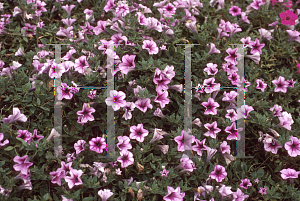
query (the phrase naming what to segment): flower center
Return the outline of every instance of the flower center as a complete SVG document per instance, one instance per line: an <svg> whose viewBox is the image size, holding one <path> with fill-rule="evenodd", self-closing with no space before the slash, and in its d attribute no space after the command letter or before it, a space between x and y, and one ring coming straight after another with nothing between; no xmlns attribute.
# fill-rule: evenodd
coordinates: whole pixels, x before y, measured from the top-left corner
<svg viewBox="0 0 300 201"><path fill-rule="evenodd" d="M142 132L137 132L137 136L138 134L140 137L141 133Z"/></svg>
<svg viewBox="0 0 300 201"><path fill-rule="evenodd" d="M207 109L211 109L211 106L208 106Z"/></svg>
<svg viewBox="0 0 300 201"><path fill-rule="evenodd" d="M100 143L97 143L96 146L99 147L100 147Z"/></svg>
<svg viewBox="0 0 300 201"><path fill-rule="evenodd" d="M286 17L286 20L290 20L290 17Z"/></svg>
<svg viewBox="0 0 300 201"><path fill-rule="evenodd" d="M280 84L278 84L278 87L282 87L282 85Z"/></svg>
<svg viewBox="0 0 300 201"><path fill-rule="evenodd" d="M76 183L79 182L78 178L76 177L75 181Z"/></svg>
<svg viewBox="0 0 300 201"><path fill-rule="evenodd" d="M214 131L214 128L211 128L210 131Z"/></svg>

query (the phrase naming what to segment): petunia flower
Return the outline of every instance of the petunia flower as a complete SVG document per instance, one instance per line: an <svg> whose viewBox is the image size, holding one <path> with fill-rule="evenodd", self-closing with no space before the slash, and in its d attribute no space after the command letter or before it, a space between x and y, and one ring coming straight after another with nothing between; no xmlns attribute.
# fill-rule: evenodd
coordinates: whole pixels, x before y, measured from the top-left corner
<svg viewBox="0 0 300 201"><path fill-rule="evenodd" d="M241 57L241 54L237 53L238 49L238 48L233 49L229 48L225 51L230 55L226 57L225 56L225 61L226 61L235 65L237 65L237 63L236 59L239 57Z"/></svg>
<svg viewBox="0 0 300 201"><path fill-rule="evenodd" d="M271 142L267 142L266 140L263 141L264 145L264 147L265 151L270 152L274 153L272 154L277 154L278 148L282 148L282 147L279 143L278 144L276 139L272 139L272 141Z"/></svg>
<svg viewBox="0 0 300 201"><path fill-rule="evenodd" d="M54 65L51 65L49 72L49 77L53 79L54 78L61 78L62 74L65 73L65 68L61 65L59 65L55 63Z"/></svg>
<svg viewBox="0 0 300 201"><path fill-rule="evenodd" d="M2 133L0 133L0 147L3 146L4 146L9 143L9 140L8 139L4 140L4 142L1 141L4 139L4 134Z"/></svg>
<svg viewBox="0 0 300 201"><path fill-rule="evenodd" d="M132 117L131 111L133 111L136 106L135 103L131 102L127 102L126 105L126 107L124 107L125 111L124 115L121 117L125 118L125 120L131 119Z"/></svg>
<svg viewBox="0 0 300 201"><path fill-rule="evenodd" d="M193 151L196 151L199 156L202 156L203 152L203 150L206 150L207 146L204 145L206 140L206 138L205 138L201 141L197 139L195 139L196 143L196 145L193 145L192 148Z"/></svg>
<svg viewBox="0 0 300 201"><path fill-rule="evenodd" d="M206 65L207 67L202 70L208 73L206 74L209 75L215 75L218 71L218 69L216 67L219 65L211 63L207 63Z"/></svg>
<svg viewBox="0 0 300 201"><path fill-rule="evenodd" d="M164 168L163 171L160 171L161 175L162 176L167 177L168 173L170 172Z"/></svg>
<svg viewBox="0 0 300 201"><path fill-rule="evenodd" d="M260 60L260 55L257 51L255 54L251 55L245 55L245 57L250 59L254 61L256 65L257 64L258 64Z"/></svg>
<svg viewBox="0 0 300 201"><path fill-rule="evenodd" d="M15 54L15 56L23 56L24 54L24 53L20 47Z"/></svg>
<svg viewBox="0 0 300 201"><path fill-rule="evenodd" d="M251 106L246 105L242 105L241 107L237 109L237 118L238 120L242 118L248 118L248 116L251 111L254 111L254 108Z"/></svg>
<svg viewBox="0 0 300 201"><path fill-rule="evenodd" d="M192 150L192 146L191 145L195 140L195 136L191 135L189 135L187 131L182 130L182 135L180 136L175 137L174 139L178 144L178 148L177 146L178 151L181 151L182 152L186 150Z"/></svg>
<svg viewBox="0 0 300 201"><path fill-rule="evenodd" d="M287 34L288 32L289 38L289 42L294 41L298 42L299 44L300 42L300 36L299 38L300 32L295 30L294 31L292 30L286 30Z"/></svg>
<svg viewBox="0 0 300 201"><path fill-rule="evenodd" d="M271 34L274 30L275 29L269 30L267 30L263 28L261 28L258 30L260 34L260 38L263 39L271 40L273 37L272 38Z"/></svg>
<svg viewBox="0 0 300 201"><path fill-rule="evenodd" d="M288 153L291 157L295 157L299 155L300 155L300 139L296 138L298 137L290 136L290 141L285 143L284 148L285 146L285 148L288 152Z"/></svg>
<svg viewBox="0 0 300 201"><path fill-rule="evenodd" d="M45 137L41 135L37 135L37 129L34 129L34 133L28 142L29 142L29 144L33 141L37 142L44 138ZM36 146L37 147L38 147L37 143Z"/></svg>
<svg viewBox="0 0 300 201"><path fill-rule="evenodd" d="M280 12L280 17L282 20L282 24L285 25L295 25L295 20L296 20L298 16L297 15L292 12L294 11L287 10L285 11L281 13Z"/></svg>
<svg viewBox="0 0 300 201"><path fill-rule="evenodd" d="M110 191L112 190L108 189L103 189L105 190L100 190L98 191L98 195L101 197L102 201L107 201L114 193Z"/></svg>
<svg viewBox="0 0 300 201"><path fill-rule="evenodd" d="M78 19L71 18L68 18L60 20L66 25L69 27L73 26L71 25Z"/></svg>
<svg viewBox="0 0 300 201"><path fill-rule="evenodd" d="M85 103L84 102L82 111L78 111L77 114L78 115L82 116L81 119L81 121L79 122L83 123L87 123L89 121L94 121L94 116L90 113L94 113L96 111L95 109L91 107L89 108L87 105L87 103Z"/></svg>
<svg viewBox="0 0 300 201"><path fill-rule="evenodd" d="M161 130L163 129L159 129L155 128L154 131L153 137L151 141L148 143L150 144L156 141L163 139L163 136L166 135L168 136L169 134L163 131Z"/></svg>
<svg viewBox="0 0 300 201"><path fill-rule="evenodd" d="M207 151L207 156L206 163L208 163L215 154L217 151L217 149L214 149L207 146L205 146L205 148Z"/></svg>
<svg viewBox="0 0 300 201"><path fill-rule="evenodd" d="M63 201L73 201L73 199L68 199L62 195L61 194L62 200Z"/></svg>
<svg viewBox="0 0 300 201"><path fill-rule="evenodd" d="M191 159L190 160L186 154L183 154L182 158L180 160L180 165L176 167L177 168L175 169L180 168L184 170L180 171L180 173L188 173L189 175L189 172L193 172L194 169L196 169L195 164Z"/></svg>
<svg viewBox="0 0 300 201"><path fill-rule="evenodd" d="M253 1L250 5L251 7L257 10L260 9L258 8L266 3L262 1L264 0L253 0Z"/></svg>
<svg viewBox="0 0 300 201"><path fill-rule="evenodd" d="M239 21L244 22L250 24L250 20L249 22L248 17L246 12L241 12L241 19L237 22L241 22Z"/></svg>
<svg viewBox="0 0 300 201"><path fill-rule="evenodd" d="M216 180L218 182L222 182L225 178L227 176L227 172L226 172L224 167L220 165L215 165L214 169L215 170L211 172L210 175L211 178Z"/></svg>
<svg viewBox="0 0 300 201"><path fill-rule="evenodd" d="M184 196L185 198L185 193L183 192L182 194L180 191L180 186L178 186L174 191L174 188L169 186L167 186L168 192L169 193L165 196L163 198L164 201L183 201Z"/></svg>
<svg viewBox="0 0 300 201"><path fill-rule="evenodd" d="M256 40L255 41L250 43L250 47L252 48L250 53L253 54L257 53L262 54L262 53L261 49L266 45L264 44L260 44L260 42L256 37Z"/></svg>
<svg viewBox="0 0 300 201"><path fill-rule="evenodd" d="M26 155L22 157L18 156L15 156L13 160L15 162L19 164L15 164L13 167L15 171L22 171L20 172L24 175L28 175L29 173L29 167L33 165L33 163L31 162L29 162L28 155Z"/></svg>
<svg viewBox="0 0 300 201"><path fill-rule="evenodd" d="M157 145L157 147L164 153L162 154L167 154L168 153L169 145Z"/></svg>
<svg viewBox="0 0 300 201"><path fill-rule="evenodd" d="M277 118L281 121L280 122L277 126L278 126L288 129L286 130L291 130L291 126L294 122L292 117L290 113L284 112L282 112L282 116Z"/></svg>
<svg viewBox="0 0 300 201"><path fill-rule="evenodd" d="M74 144L74 148L76 152L76 154L80 154L81 152L85 150L84 146L86 143L87 142L83 140L79 140Z"/></svg>
<svg viewBox="0 0 300 201"><path fill-rule="evenodd" d="M259 193L262 195L267 194L267 188L260 187Z"/></svg>
<svg viewBox="0 0 300 201"><path fill-rule="evenodd" d="M74 7L75 9L75 5L64 5L66 6L61 6L67 13L70 17L71 13L71 12Z"/></svg>
<svg viewBox="0 0 300 201"><path fill-rule="evenodd" d="M133 104L135 104L135 108L136 107L144 113L146 112L148 108L151 109L153 108L153 104L152 106L151 101L149 98L138 98L138 100Z"/></svg>
<svg viewBox="0 0 300 201"><path fill-rule="evenodd" d="M226 139L229 140L240 140L241 137L239 133L237 133L243 130L243 128L240 128L236 129L236 123L234 122L230 125L232 126L227 126L224 131L228 133L230 133L227 137Z"/></svg>
<svg viewBox="0 0 300 201"><path fill-rule="evenodd" d="M102 153L103 152L103 148L104 150L107 146L104 138L100 137L96 137L98 138L92 138L89 142L90 146L90 150L95 151L98 153Z"/></svg>
<svg viewBox="0 0 300 201"><path fill-rule="evenodd" d="M232 194L231 188L233 187L229 186L222 185L219 189L220 190L218 190L221 195L222 198L221 199L231 194Z"/></svg>
<svg viewBox="0 0 300 201"><path fill-rule="evenodd" d="M215 102L213 98L209 97L208 102L203 102L202 104L206 109L207 110L203 113L206 115L210 114L215 115L217 114L217 109L215 108L221 106L216 102Z"/></svg>
<svg viewBox="0 0 300 201"><path fill-rule="evenodd" d="M233 196L233 200L231 201L242 201L249 197L249 195L244 194L238 187L237 192L233 192L232 194Z"/></svg>
<svg viewBox="0 0 300 201"><path fill-rule="evenodd" d="M227 111L227 115L226 113L225 117L230 119L232 121L230 122L235 122L237 119L237 114L235 110L234 109L230 109L228 110Z"/></svg>
<svg viewBox="0 0 300 201"><path fill-rule="evenodd" d="M135 63L134 62L136 55L129 55L127 54L123 56L122 59L123 63L121 63L118 65L120 69L123 73L127 75L128 73L128 72L132 71L135 67Z"/></svg>
<svg viewBox="0 0 300 201"><path fill-rule="evenodd" d="M105 101L108 106L112 106L114 110L115 111L119 110L122 107L126 107L127 103L126 105L126 100L123 100L126 98L126 94L125 93L121 91L111 90L110 93L110 97L106 98Z"/></svg>
<svg viewBox="0 0 300 201"><path fill-rule="evenodd" d="M208 123L203 126L210 131L207 132L203 134L206 136L209 136L215 139L216 139L216 134L221 131L221 129L217 128L217 121L215 121L211 124Z"/></svg>
<svg viewBox="0 0 300 201"><path fill-rule="evenodd" d="M124 168L125 168L133 164L134 162L133 154L130 152L126 150L121 150L123 151L120 151L121 156L118 157L117 160L118 161L121 163L121 167Z"/></svg>
<svg viewBox="0 0 300 201"><path fill-rule="evenodd" d="M171 79L165 77L165 76L163 73L159 75L158 78L153 79L153 81L156 85L157 83L156 91L168 90L170 88L166 85L169 84L171 81Z"/></svg>
<svg viewBox="0 0 300 201"><path fill-rule="evenodd" d="M233 16L241 15L241 8L240 8L237 6L233 6L229 9L229 13Z"/></svg>
<svg viewBox="0 0 300 201"><path fill-rule="evenodd" d="M67 182L70 189L71 189L76 185L82 185L83 183L80 177L81 177L81 176L84 172L81 170L71 169L70 171L70 175L72 176L67 176L65 177L65 181Z"/></svg>
<svg viewBox="0 0 300 201"><path fill-rule="evenodd" d="M55 184L59 184L57 185L61 186L61 179L65 177L66 175L65 171L63 170L56 170L58 171L54 171L49 173L52 177L51 183Z"/></svg>
<svg viewBox="0 0 300 201"><path fill-rule="evenodd" d="M149 134L149 130L148 132L147 130L143 128L143 124L139 124L136 126L131 126L130 128L130 132L131 132L129 137L131 138L129 139L135 139L140 142L143 142L145 137Z"/></svg>
<svg viewBox="0 0 300 201"><path fill-rule="evenodd" d="M248 186L252 186L252 184L248 178L243 179L241 181L243 182L239 185L241 188L248 189Z"/></svg>
<svg viewBox="0 0 300 201"><path fill-rule="evenodd" d="M124 150L132 149L132 145L130 143L130 138L127 136L118 136L118 139L119 143L118 141L117 146L121 151Z"/></svg>
<svg viewBox="0 0 300 201"><path fill-rule="evenodd" d="M293 179L298 178L298 176L300 173L300 171L297 171L293 169L287 168L288 169L283 169L279 172L281 172L281 175L282 179Z"/></svg>
<svg viewBox="0 0 300 201"><path fill-rule="evenodd" d="M164 108L166 104L169 104L170 100L168 97L167 99L168 95L168 91L164 91L164 92L158 90L157 93L157 95L155 99L154 98L154 102L160 103L161 108Z"/></svg>
<svg viewBox="0 0 300 201"><path fill-rule="evenodd" d="M231 146L227 145L227 141L223 141L220 145L220 147L222 154L226 153L230 154L230 147Z"/></svg>
<svg viewBox="0 0 300 201"><path fill-rule="evenodd" d="M148 50L150 55L155 54L157 54L159 51L157 46L155 42L151 40L144 40L143 43L142 49L146 49Z"/></svg>
<svg viewBox="0 0 300 201"><path fill-rule="evenodd" d="M221 51L216 48L214 43L210 43L211 47L209 53L207 53L211 55L212 54L219 54L220 52Z"/></svg>
<svg viewBox="0 0 300 201"><path fill-rule="evenodd" d="M255 81L257 84L256 89L260 89L263 93L264 91L267 86L268 85L261 80L262 79L258 79Z"/></svg>
<svg viewBox="0 0 300 201"><path fill-rule="evenodd" d="M27 121L27 117L23 114L21 114L20 110L18 108L14 107L13 108L13 115L9 115L7 118L3 118L2 121L3 122L7 124L11 124L15 122L16 121L26 122Z"/></svg>

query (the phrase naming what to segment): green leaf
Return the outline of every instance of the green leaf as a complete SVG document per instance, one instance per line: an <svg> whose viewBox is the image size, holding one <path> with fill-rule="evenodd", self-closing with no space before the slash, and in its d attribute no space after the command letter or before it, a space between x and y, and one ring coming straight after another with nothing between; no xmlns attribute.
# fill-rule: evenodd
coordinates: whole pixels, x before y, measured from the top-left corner
<svg viewBox="0 0 300 201"><path fill-rule="evenodd" d="M263 177L264 173L264 170L262 168L258 170L257 173L258 177Z"/></svg>
<svg viewBox="0 0 300 201"><path fill-rule="evenodd" d="M41 103L40 99L38 97L37 99L37 105L40 105Z"/></svg>
<svg viewBox="0 0 300 201"><path fill-rule="evenodd" d="M94 201L94 197L87 197L82 200L84 201Z"/></svg>
<svg viewBox="0 0 300 201"><path fill-rule="evenodd" d="M43 198L45 200L49 200L49 193L48 193L44 195Z"/></svg>
<svg viewBox="0 0 300 201"><path fill-rule="evenodd" d="M20 141L21 141L24 146L27 147L29 146L24 140L20 138L15 138Z"/></svg>
<svg viewBox="0 0 300 201"><path fill-rule="evenodd" d="M15 147L9 146L3 150L7 151L10 151Z"/></svg>
<svg viewBox="0 0 300 201"><path fill-rule="evenodd" d="M27 37L23 37L23 40L28 43L28 41Z"/></svg>

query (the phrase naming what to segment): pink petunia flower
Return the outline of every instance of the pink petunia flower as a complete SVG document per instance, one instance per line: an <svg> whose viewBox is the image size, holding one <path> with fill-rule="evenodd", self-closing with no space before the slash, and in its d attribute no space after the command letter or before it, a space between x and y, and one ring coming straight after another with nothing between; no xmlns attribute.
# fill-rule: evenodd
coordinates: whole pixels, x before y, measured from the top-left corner
<svg viewBox="0 0 300 201"><path fill-rule="evenodd" d="M183 201L184 196L185 198L185 193L183 192L184 193L180 193L180 186L179 186L174 190L175 189L169 186L167 186L168 192L168 194L167 195L163 197L164 201Z"/></svg>
<svg viewBox="0 0 300 201"><path fill-rule="evenodd" d="M300 173L300 171L297 171L293 169L287 168L288 169L283 169L279 172L281 172L281 175L282 179L293 179L298 178L298 176Z"/></svg>
<svg viewBox="0 0 300 201"><path fill-rule="evenodd" d="M65 177L66 175L65 171L63 170L56 170L58 171L54 171L49 173L52 177L51 183L55 184L59 184L57 185L61 186L61 179Z"/></svg>
<svg viewBox="0 0 300 201"><path fill-rule="evenodd" d="M82 74L84 73L84 69L89 67L89 65L86 59L86 56L83 56L79 57L79 58L75 60L75 64L74 66L75 70Z"/></svg>
<svg viewBox="0 0 300 201"><path fill-rule="evenodd" d="M130 128L130 132L131 132L129 137L131 138L129 139L135 139L139 142L143 142L145 137L149 134L149 130L148 132L147 130L143 128L143 124L139 124L136 126L131 126Z"/></svg>
<svg viewBox="0 0 300 201"><path fill-rule="evenodd" d="M118 136L118 139L119 143L118 141L117 146L121 151L124 150L132 149L132 145L130 143L130 138L127 136Z"/></svg>
<svg viewBox="0 0 300 201"><path fill-rule="evenodd" d="M252 48L250 53L253 54L257 53L262 54L262 53L261 49L266 45L264 44L260 44L260 42L256 37L256 40L255 41L250 43L250 47Z"/></svg>
<svg viewBox="0 0 300 201"><path fill-rule="evenodd" d="M187 131L182 130L182 135L180 136L175 137L174 139L178 144L178 151L181 151L182 152L186 150L192 150L192 146L191 145L195 140L195 136L191 135L189 135Z"/></svg>
<svg viewBox="0 0 300 201"><path fill-rule="evenodd" d="M240 128L236 129L236 123L234 122L230 125L232 126L227 126L224 131L228 133L230 133L227 137L226 139L229 140L240 140L241 137L239 133L238 132L242 131L243 128Z"/></svg>
<svg viewBox="0 0 300 201"><path fill-rule="evenodd" d="M131 102L127 102L126 105L126 107L124 107L125 111L124 115L121 117L125 118L125 120L131 119L132 117L131 111L133 111L136 106L135 103Z"/></svg>
<svg viewBox="0 0 300 201"><path fill-rule="evenodd" d="M72 176L67 176L65 177L65 181L67 182L70 189L71 189L76 185L82 185L83 183L80 177L81 177L81 176L84 172L81 170L71 169L70 171L70 175Z"/></svg>
<svg viewBox="0 0 300 201"><path fill-rule="evenodd" d="M160 171L161 175L162 176L167 177L167 174L170 172L164 168L163 171Z"/></svg>
<svg viewBox="0 0 300 201"><path fill-rule="evenodd" d="M282 24L285 25L295 25L295 20L296 20L298 16L297 15L292 12L294 11L287 10L285 11L281 13L280 12L280 17L282 20Z"/></svg>
<svg viewBox="0 0 300 201"><path fill-rule="evenodd" d="M151 101L149 98L140 98L133 104L135 104L135 108L136 107L144 113L146 112L148 108L151 109L153 108L153 104L152 106Z"/></svg>
<svg viewBox="0 0 300 201"><path fill-rule="evenodd" d="M233 192L232 194L233 196L233 200L231 201L242 201L249 197L249 195L244 194L238 187L237 192Z"/></svg>
<svg viewBox="0 0 300 201"><path fill-rule="evenodd" d="M259 193L262 195L267 194L267 188L260 187Z"/></svg>
<svg viewBox="0 0 300 201"><path fill-rule="evenodd" d="M11 124L15 122L16 121L26 122L27 121L27 117L23 114L21 114L20 110L18 108L14 107L13 108L13 115L9 115L7 118L3 118L2 121L3 122L7 124Z"/></svg>
<svg viewBox="0 0 300 201"><path fill-rule="evenodd" d="M300 139L296 138L298 137L290 136L290 141L285 143L284 148L285 146L285 148L288 152L288 153L291 157L295 157L299 155L300 155Z"/></svg>
<svg viewBox="0 0 300 201"><path fill-rule="evenodd" d="M90 113L94 113L96 111L95 109L91 107L89 108L87 105L87 103L85 103L84 102L82 111L78 111L77 114L77 115L82 116L80 120L81 123L87 123L89 121L94 121L94 116Z"/></svg>
<svg viewBox="0 0 300 201"><path fill-rule="evenodd" d="M211 47L209 53L207 53L211 55L212 54L219 54L220 52L221 51L216 48L214 43L210 43Z"/></svg>
<svg viewBox="0 0 300 201"><path fill-rule="evenodd" d="M108 106L112 106L114 110L115 111L119 110L122 107L126 107L127 103L126 105L126 100L123 100L126 98L126 94L125 93L121 91L111 90L110 93L110 97L106 98L105 101Z"/></svg>
<svg viewBox="0 0 300 201"><path fill-rule="evenodd" d="M256 89L260 89L263 93L264 91L267 86L268 85L261 80L262 79L258 79L255 81L257 84Z"/></svg>
<svg viewBox="0 0 300 201"><path fill-rule="evenodd" d="M130 152L126 150L121 150L123 151L120 151L121 156L118 157L117 160L118 161L121 163L121 167L124 168L125 168L133 164L134 162L133 154Z"/></svg>
<svg viewBox="0 0 300 201"><path fill-rule="evenodd" d="M211 172L210 175L211 178L216 180L218 182L222 182L225 178L227 176L227 172L226 172L224 167L220 165L215 165L214 169L215 170Z"/></svg>
<svg viewBox="0 0 300 201"><path fill-rule="evenodd" d="M104 150L107 146L104 138L100 137L96 137L98 138L92 138L89 142L90 146L90 150L95 151L98 153L102 153L103 152L103 148Z"/></svg>
<svg viewBox="0 0 300 201"><path fill-rule="evenodd" d="M2 141L4 138L4 134L2 133L0 133L0 147L4 146L9 143L9 140L7 139L2 142Z"/></svg>
<svg viewBox="0 0 300 201"><path fill-rule="evenodd" d="M264 145L264 147L265 151L270 152L274 153L272 154L277 154L278 148L282 148L282 147L279 143L278 144L276 139L272 139L271 142L269 142L266 140L263 141Z"/></svg>
<svg viewBox="0 0 300 201"><path fill-rule="evenodd" d="M157 46L155 42L151 40L144 40L143 43L142 49L146 49L148 50L150 55L155 54L157 54L159 51Z"/></svg>
<svg viewBox="0 0 300 201"><path fill-rule="evenodd" d="M217 128L217 121L215 121L211 124L208 123L203 126L210 131L207 132L203 134L206 136L209 136L215 139L216 139L216 134L221 131L221 129Z"/></svg>
<svg viewBox="0 0 300 201"><path fill-rule="evenodd" d="M87 141L82 140L78 140L74 145L74 148L76 152L76 154L80 154L81 152L85 150L84 144L85 146L86 142Z"/></svg>
<svg viewBox="0 0 300 201"><path fill-rule="evenodd" d="M216 67L219 65L211 63L207 63L206 65L207 67L202 70L208 73L206 74L209 75L215 75L218 71L218 69Z"/></svg>
<svg viewBox="0 0 300 201"><path fill-rule="evenodd" d="M237 6L233 6L229 9L229 13L233 16L241 15L241 8L240 8Z"/></svg>
<svg viewBox="0 0 300 201"><path fill-rule="evenodd" d="M209 97L208 102L203 102L202 104L206 109L207 110L203 113L206 115L210 114L215 115L217 114L217 109L215 108L221 106L216 102L215 102L213 98Z"/></svg>
<svg viewBox="0 0 300 201"><path fill-rule="evenodd" d="M227 141L223 141L220 145L220 147L222 154L228 153L229 155L230 153L230 145L227 145Z"/></svg>
<svg viewBox="0 0 300 201"><path fill-rule="evenodd" d="M29 162L28 155L26 155L22 157L18 156L15 156L13 160L15 162L19 164L15 164L13 167L15 171L22 171L20 172L24 175L28 175L29 173L29 167L33 165L33 163L31 162Z"/></svg>
<svg viewBox="0 0 300 201"><path fill-rule="evenodd" d="M164 108L166 104L169 104L170 100L168 97L168 91L164 91L164 92L158 90L157 93L157 95L155 99L154 98L154 102L160 103L161 108Z"/></svg>
<svg viewBox="0 0 300 201"><path fill-rule="evenodd" d="M226 113L225 117L230 119L232 121L230 122L235 122L237 119L237 114L235 110L234 109L230 109L228 110L227 111L227 115Z"/></svg>
<svg viewBox="0 0 300 201"><path fill-rule="evenodd" d="M110 191L112 190L108 189L103 189L105 190L100 190L98 191L98 195L101 197L102 201L107 201L114 193Z"/></svg>
<svg viewBox="0 0 300 201"><path fill-rule="evenodd" d="M129 72L133 70L134 70L135 66L134 60L135 60L136 55L129 55L127 54L123 56L122 59L123 63L121 63L118 65L120 69L123 73L127 75L128 73Z"/></svg>
<svg viewBox="0 0 300 201"><path fill-rule="evenodd" d="M282 116L277 118L281 121L280 122L277 126L278 126L288 129L286 130L291 130L291 126L294 122L292 117L290 113L284 112L282 112Z"/></svg>
<svg viewBox="0 0 300 201"><path fill-rule="evenodd" d="M201 141L197 139L195 139L196 143L196 145L193 145L192 148L193 151L196 151L199 156L202 156L203 152L204 149L205 151L207 147L208 146L204 145L206 140L206 138L205 138Z"/></svg>
<svg viewBox="0 0 300 201"><path fill-rule="evenodd" d="M180 165L175 168L180 168L184 170L180 171L180 173L188 173L189 175L189 172L193 172L194 169L196 169L195 164L191 159L190 160L186 154L183 154L182 158L180 160Z"/></svg>
<svg viewBox="0 0 300 201"><path fill-rule="evenodd" d="M241 181L243 182L239 185L241 188L248 189L248 186L252 186L252 184L248 178L243 179Z"/></svg>

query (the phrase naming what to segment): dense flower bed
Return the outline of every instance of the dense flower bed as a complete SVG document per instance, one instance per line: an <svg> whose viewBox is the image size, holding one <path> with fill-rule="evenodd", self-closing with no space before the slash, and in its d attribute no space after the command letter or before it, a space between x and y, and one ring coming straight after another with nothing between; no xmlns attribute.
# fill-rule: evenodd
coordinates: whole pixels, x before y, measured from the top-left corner
<svg viewBox="0 0 300 201"><path fill-rule="evenodd" d="M166 0L162 1L146 0L126 1L104 0L10 0L0 4L0 106L1 110L0 147L0 200L61 200L65 201L114 200L163 200L167 201L192 200L300 200L299 180L300 130L299 106L300 46L300 1L268 0L225 1L221 0ZM185 85L185 52L189 44L195 44L191 49L192 82L191 113L192 129L185 129L185 93L189 93ZM108 155L112 150L108 142L108 106L114 112L115 156ZM245 155L253 158L237 158L236 142L242 139L240 132L245 132ZM57 100L62 105L61 132L54 126ZM114 89L108 92L108 72L114 76ZM55 59L55 46L50 44L61 44L61 58ZM238 108L237 103L240 91L244 92L244 105ZM238 69L242 57L244 76L239 76ZM239 119L244 119L245 129L236 127ZM58 138L62 138L61 147L54 146ZM61 86L55 86L55 79L61 78ZM237 48L236 44L242 44L244 54ZM107 62L108 58L113 59L114 63Z"/></svg>

